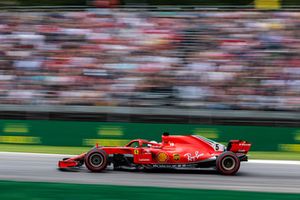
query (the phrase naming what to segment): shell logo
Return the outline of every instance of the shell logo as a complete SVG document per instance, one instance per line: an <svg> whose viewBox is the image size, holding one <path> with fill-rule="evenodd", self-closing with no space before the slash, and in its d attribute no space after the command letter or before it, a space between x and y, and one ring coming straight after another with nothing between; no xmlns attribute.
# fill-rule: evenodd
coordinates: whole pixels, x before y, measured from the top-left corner
<svg viewBox="0 0 300 200"><path fill-rule="evenodd" d="M166 153L162 152L161 152L157 154L157 158L158 162L166 162L168 159L168 155Z"/></svg>

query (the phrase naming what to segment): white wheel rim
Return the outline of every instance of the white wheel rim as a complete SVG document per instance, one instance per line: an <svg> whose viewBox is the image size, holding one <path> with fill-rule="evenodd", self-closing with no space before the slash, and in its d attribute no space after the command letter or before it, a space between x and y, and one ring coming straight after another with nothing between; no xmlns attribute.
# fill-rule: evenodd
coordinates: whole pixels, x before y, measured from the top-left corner
<svg viewBox="0 0 300 200"><path fill-rule="evenodd" d="M104 160L102 155L100 154L92 154L89 158L89 162L93 167L97 168L101 166L103 164Z"/></svg>
<svg viewBox="0 0 300 200"><path fill-rule="evenodd" d="M230 157L227 157L223 159L221 163L223 168L224 169L228 171L234 169L235 165L236 167L236 162L234 158Z"/></svg>

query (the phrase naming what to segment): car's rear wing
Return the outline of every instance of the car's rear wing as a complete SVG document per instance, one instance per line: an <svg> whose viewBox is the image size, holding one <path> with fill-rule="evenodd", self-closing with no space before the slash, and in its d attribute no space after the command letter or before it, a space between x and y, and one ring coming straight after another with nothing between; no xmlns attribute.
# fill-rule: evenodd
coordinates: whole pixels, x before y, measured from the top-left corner
<svg viewBox="0 0 300 200"><path fill-rule="evenodd" d="M252 144L246 141L240 140L230 140L230 141L227 146L227 151L231 151L235 153L242 153L247 154L247 153L250 149L251 145Z"/></svg>

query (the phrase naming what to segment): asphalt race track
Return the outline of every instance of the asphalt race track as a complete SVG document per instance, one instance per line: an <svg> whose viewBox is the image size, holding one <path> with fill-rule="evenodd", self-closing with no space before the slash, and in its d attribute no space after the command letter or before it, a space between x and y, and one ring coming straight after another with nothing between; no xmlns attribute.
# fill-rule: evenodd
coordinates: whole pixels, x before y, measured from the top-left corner
<svg viewBox="0 0 300 200"><path fill-rule="evenodd" d="M0 152L0 180L31 181L48 182L84 183L95 184L123 185L142 186L172 187L181 188L223 189L228 190L260 191L277 192L300 193L300 167L299 163L242 163L239 173L235 176L223 176L218 174L213 170L191 170L177 171L171 170L160 172L135 172L107 170L102 173L91 173L84 167L78 170L65 172L57 170L57 161L65 156L61 155L24 154L20 153L8 153Z"/></svg>

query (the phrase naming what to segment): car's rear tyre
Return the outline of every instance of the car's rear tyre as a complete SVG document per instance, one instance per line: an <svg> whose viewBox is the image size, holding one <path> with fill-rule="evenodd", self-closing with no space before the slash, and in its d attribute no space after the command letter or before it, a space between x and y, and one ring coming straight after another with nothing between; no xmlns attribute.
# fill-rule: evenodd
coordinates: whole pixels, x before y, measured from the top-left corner
<svg viewBox="0 0 300 200"><path fill-rule="evenodd" d="M108 157L106 152L104 150L98 149L94 149L92 150L86 154L84 161L85 164L88 169L93 172L100 172L106 168L108 163L107 158Z"/></svg>
<svg viewBox="0 0 300 200"><path fill-rule="evenodd" d="M216 168L218 172L224 175L233 175L237 173L240 167L240 161L238 157L232 152L228 151L229 152L225 152L218 157L216 163Z"/></svg>

